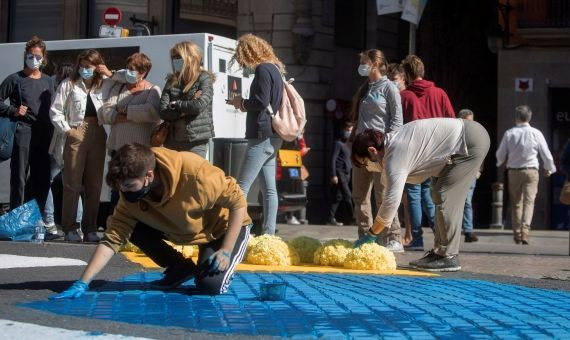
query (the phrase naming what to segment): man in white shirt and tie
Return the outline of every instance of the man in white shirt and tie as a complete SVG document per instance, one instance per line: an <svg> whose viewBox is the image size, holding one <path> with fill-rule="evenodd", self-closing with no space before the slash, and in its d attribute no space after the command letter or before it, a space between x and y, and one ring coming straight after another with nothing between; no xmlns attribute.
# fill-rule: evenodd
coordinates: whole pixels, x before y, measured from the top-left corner
<svg viewBox="0 0 570 340"><path fill-rule="evenodd" d="M515 108L515 118L516 126L506 131L496 154L498 168L506 161L508 173L508 186L511 205L511 220L515 243L528 245L529 241L529 234L534 208L534 202L537 192L539 177L539 163L537 155L540 154L545 172L546 177L550 176L556 169L551 152L549 150L543 134L537 129L529 125L533 113L528 105L522 105Z"/></svg>

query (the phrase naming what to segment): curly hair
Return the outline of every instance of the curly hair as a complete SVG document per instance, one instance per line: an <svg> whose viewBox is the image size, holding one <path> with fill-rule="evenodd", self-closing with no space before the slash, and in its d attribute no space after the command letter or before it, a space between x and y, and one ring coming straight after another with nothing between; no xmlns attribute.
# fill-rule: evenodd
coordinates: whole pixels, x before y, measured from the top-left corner
<svg viewBox="0 0 570 340"><path fill-rule="evenodd" d="M43 58L42 62L42 66L48 65L47 64L47 58L46 45L44 41L40 38L38 36L34 36L28 41L27 41L24 54L24 68L25 66L26 54L31 53L31 48L40 48Z"/></svg>
<svg viewBox="0 0 570 340"><path fill-rule="evenodd" d="M150 147L136 143L129 143L118 149L108 164L108 172L106 176L106 181L109 186L118 190L121 184L124 180L144 177L149 170L154 170L156 166L156 158Z"/></svg>
<svg viewBox="0 0 570 340"><path fill-rule="evenodd" d="M265 40L253 34L245 34L238 39L238 41L235 54L233 58L240 66L254 68L260 64L267 62L276 64L280 68L281 73L285 74L285 67L284 65L275 54L271 45Z"/></svg>

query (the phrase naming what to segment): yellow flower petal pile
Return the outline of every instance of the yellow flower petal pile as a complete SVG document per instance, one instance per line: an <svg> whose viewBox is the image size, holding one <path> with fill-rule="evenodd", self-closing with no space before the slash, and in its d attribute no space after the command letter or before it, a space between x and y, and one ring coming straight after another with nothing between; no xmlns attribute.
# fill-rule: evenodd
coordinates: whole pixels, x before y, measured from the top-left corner
<svg viewBox="0 0 570 340"><path fill-rule="evenodd" d="M314 263L319 265L336 266L343 266L346 257L349 252L352 248L352 243L348 241L340 239L334 239L326 242L315 251L314 256Z"/></svg>
<svg viewBox="0 0 570 340"><path fill-rule="evenodd" d="M292 246L297 252L299 255L301 263L313 263L314 259L314 253L321 245L320 241L314 238L304 236L300 236L288 242L290 246Z"/></svg>
<svg viewBox="0 0 570 340"><path fill-rule="evenodd" d="M375 243L369 243L353 249L347 254L344 264L344 267L352 269L367 270L396 270L396 260L393 253L385 248Z"/></svg>
<svg viewBox="0 0 570 340"><path fill-rule="evenodd" d="M122 245L119 249L120 252L133 252L138 254L142 254L142 252L138 247L133 244L129 242L125 243L127 244Z"/></svg>
<svg viewBox="0 0 570 340"><path fill-rule="evenodd" d="M174 242L167 241L166 242L179 252L186 258L190 258L193 256L197 256L198 254L198 246L196 245L179 245L172 243Z"/></svg>
<svg viewBox="0 0 570 340"><path fill-rule="evenodd" d="M249 249L247 252L247 256L246 261L251 264L264 265L284 266L289 265L295 265L299 264L299 256L295 249L283 241L280 237L269 235L261 235L248 243Z"/></svg>

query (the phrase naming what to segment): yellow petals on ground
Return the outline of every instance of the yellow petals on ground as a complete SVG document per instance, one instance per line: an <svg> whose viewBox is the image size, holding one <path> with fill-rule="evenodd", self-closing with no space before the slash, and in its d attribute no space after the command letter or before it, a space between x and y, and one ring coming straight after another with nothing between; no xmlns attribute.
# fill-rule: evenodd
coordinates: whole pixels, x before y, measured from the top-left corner
<svg viewBox="0 0 570 340"><path fill-rule="evenodd" d="M125 243L127 244L122 245L119 249L120 252L131 252L139 254L140 254L144 253L138 247L133 244L129 242Z"/></svg>
<svg viewBox="0 0 570 340"><path fill-rule="evenodd" d="M344 267L349 269L370 270L396 270L396 260L393 253L385 248L375 243L368 243L356 248L352 249L346 256Z"/></svg>
<svg viewBox="0 0 570 340"><path fill-rule="evenodd" d="M321 245L320 241L314 238L304 236L300 236L288 242L290 246L291 246L296 250L299 255L301 263L313 263L314 259L314 253Z"/></svg>
<svg viewBox="0 0 570 340"><path fill-rule="evenodd" d="M299 264L299 256L296 250L283 241L280 237L269 235L262 235L248 242L248 247L246 261L251 264L286 266Z"/></svg>
<svg viewBox="0 0 570 340"><path fill-rule="evenodd" d="M326 242L320 247L316 251L314 255L314 262L315 264L331 266L343 266L346 257L349 252L352 248L352 243L348 241L340 239L334 239Z"/></svg>

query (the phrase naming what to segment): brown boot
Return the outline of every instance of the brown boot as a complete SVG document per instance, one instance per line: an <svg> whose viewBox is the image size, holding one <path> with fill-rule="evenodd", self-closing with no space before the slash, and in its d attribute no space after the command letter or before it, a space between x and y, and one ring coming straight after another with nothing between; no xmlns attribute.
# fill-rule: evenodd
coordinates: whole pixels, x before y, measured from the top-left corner
<svg viewBox="0 0 570 340"><path fill-rule="evenodd" d="M518 231L513 231L513 237L514 241L516 244L520 244L521 242L521 233Z"/></svg>
<svg viewBox="0 0 570 340"><path fill-rule="evenodd" d="M529 243L529 233L523 231L521 238L522 244L524 245L528 245Z"/></svg>

